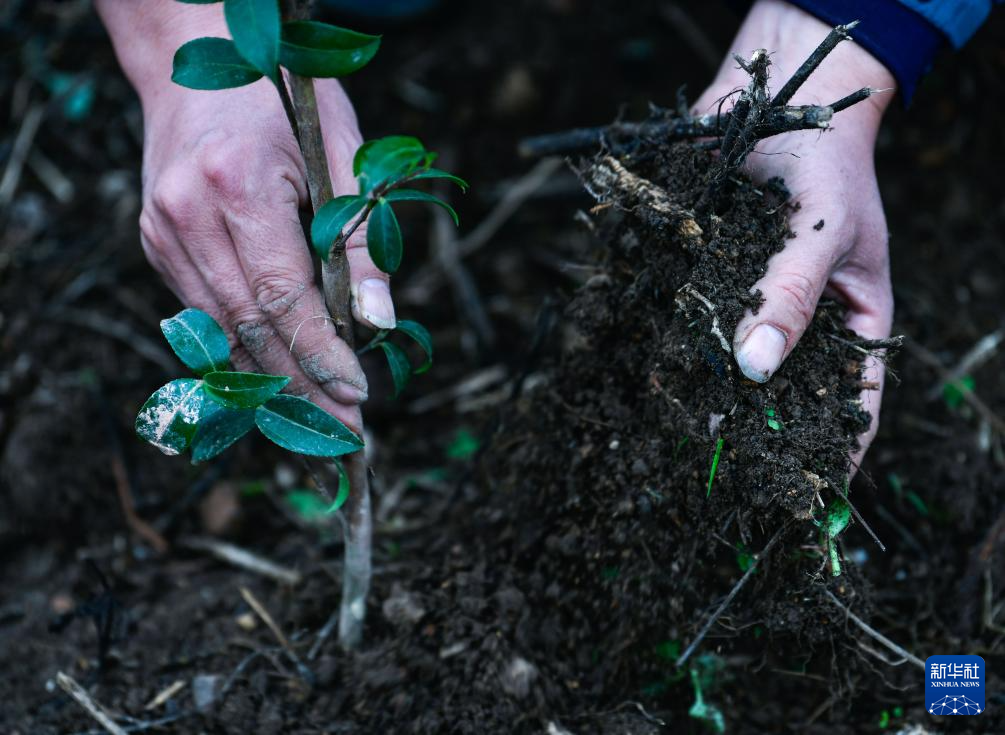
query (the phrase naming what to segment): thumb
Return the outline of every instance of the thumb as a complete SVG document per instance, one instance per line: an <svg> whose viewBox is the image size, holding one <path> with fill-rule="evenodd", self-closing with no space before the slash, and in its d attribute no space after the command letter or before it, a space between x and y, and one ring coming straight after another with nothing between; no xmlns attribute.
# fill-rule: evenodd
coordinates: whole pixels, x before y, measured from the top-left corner
<svg viewBox="0 0 1005 735"><path fill-rule="evenodd" d="M733 350L739 368L747 378L760 383L766 382L777 370L806 330L812 320L818 301L827 283L838 246L828 237L823 237L806 224L807 217L800 217L801 222L793 221L792 226L799 236L789 241L784 250L769 259L767 273L752 287L752 292L761 291L764 301L756 312L748 311L738 324L734 337Z"/></svg>

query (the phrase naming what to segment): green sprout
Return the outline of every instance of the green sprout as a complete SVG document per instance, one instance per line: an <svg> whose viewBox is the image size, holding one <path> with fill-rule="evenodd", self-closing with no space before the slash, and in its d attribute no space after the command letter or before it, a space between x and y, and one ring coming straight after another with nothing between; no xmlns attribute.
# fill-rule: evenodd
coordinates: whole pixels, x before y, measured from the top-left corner
<svg viewBox="0 0 1005 735"><path fill-rule="evenodd" d="M192 4L223 3L223 13L232 39L200 37L182 45L174 54L172 81L192 90L218 90L240 87L266 78L274 85L306 164L308 183L316 210L306 234L323 270L326 302L337 322L351 324L346 246L350 237L367 221L367 249L374 264L386 274L396 273L403 259L403 236L393 206L413 201L443 207L457 224L457 214L447 202L411 186L421 181L446 180L466 191L466 181L432 166L437 157L412 136L391 136L363 143L355 153L352 166L359 193L333 197L311 78L337 78L358 71L376 55L381 38L312 20L282 19L279 0L180 0ZM345 563L338 638L346 649L359 644L370 581L372 525L367 468L361 454L362 426L355 432L307 400L280 393L290 378L230 370L227 337L209 315L190 308L161 325L174 351L198 377L174 380L155 392L141 410L135 425L140 436L170 455L191 449L194 463L213 458L255 427L273 442L293 452L333 460L339 471L339 491L324 513L344 506ZM397 397L412 377L431 368L433 349L429 332L415 321L399 320L394 330L379 330L361 352L379 348L387 359ZM388 339L397 333L417 343L426 357L415 369L404 349ZM284 2L295 16L310 4L303 0ZM351 326L341 336L352 348L355 338ZM282 69L289 72L290 94Z"/></svg>
<svg viewBox="0 0 1005 735"><path fill-rule="evenodd" d="M827 507L825 518L821 525L821 543L826 544L830 561L832 576L836 577L840 576L842 570L839 552L837 546L837 537L849 526L851 515L851 507L845 500L839 497Z"/></svg>
<svg viewBox="0 0 1005 735"><path fill-rule="evenodd" d="M715 452L713 458L707 485L707 493L706 498L710 497L711 492L718 466L722 449L724 444L724 439L720 437L717 441Z"/></svg>
<svg viewBox="0 0 1005 735"><path fill-rule="evenodd" d="M954 381L945 384L943 388L943 399L947 407L952 410L959 408L964 401L967 394L972 393L975 387L975 381L972 376L966 375Z"/></svg>
<svg viewBox="0 0 1005 735"><path fill-rule="evenodd" d="M784 425L780 419L776 417L776 411L774 407L768 406L764 410L767 426L774 431L781 431L784 427Z"/></svg>
<svg viewBox="0 0 1005 735"><path fill-rule="evenodd" d="M712 654L705 654L698 657L690 672L695 700L689 710L689 716L704 722L710 729L717 733L725 733L725 718L719 707L706 701L706 697L710 689L716 687L716 680L723 666L722 659Z"/></svg>

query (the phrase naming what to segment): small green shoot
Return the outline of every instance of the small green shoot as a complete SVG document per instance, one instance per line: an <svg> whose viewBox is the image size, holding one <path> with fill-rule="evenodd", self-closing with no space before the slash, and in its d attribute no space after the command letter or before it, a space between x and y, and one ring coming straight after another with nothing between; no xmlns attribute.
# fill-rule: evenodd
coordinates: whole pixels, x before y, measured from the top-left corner
<svg viewBox="0 0 1005 735"><path fill-rule="evenodd" d="M975 385L975 381L972 376L966 375L957 380L946 384L943 388L943 399L947 407L951 410L956 410L961 406L965 399L966 394L973 392Z"/></svg>
<svg viewBox="0 0 1005 735"><path fill-rule="evenodd" d="M903 481L897 473L892 472L887 475L888 482L898 499L903 499L910 503L917 511L922 516L928 517L930 513L926 503L917 493L912 490L904 488Z"/></svg>
<svg viewBox="0 0 1005 735"><path fill-rule="evenodd" d="M673 463L677 464L679 459L679 455L682 449L688 444L689 440L689 436L685 436L679 440L675 446L672 457L673 459Z"/></svg>
<svg viewBox="0 0 1005 735"><path fill-rule="evenodd" d="M736 561L740 571L745 573L752 567L756 560L752 552L746 545L741 543L737 546L736 555Z"/></svg>
<svg viewBox="0 0 1005 735"><path fill-rule="evenodd" d="M470 458L479 450L481 443L479 439L466 428L459 428L445 451L447 458L457 460L464 460Z"/></svg>
<svg viewBox="0 0 1005 735"><path fill-rule="evenodd" d="M721 734L726 732L725 721L722 711L715 705L705 701L705 697L715 685L717 676L722 667L722 660L713 654L705 654L699 657L690 671L695 700L688 712L690 717L702 721L713 731Z"/></svg>
<svg viewBox="0 0 1005 735"><path fill-rule="evenodd" d="M774 431L781 431L784 427L783 423L776 415L776 408L769 406L764 409L767 426Z"/></svg>
<svg viewBox="0 0 1005 735"><path fill-rule="evenodd" d="M710 497L711 492L718 466L722 449L724 445L724 440L721 436L717 441L707 485L707 493L706 498Z"/></svg>
<svg viewBox="0 0 1005 735"><path fill-rule="evenodd" d="M837 498L828 506L826 515L822 525L822 537L827 546L831 567L831 572L834 577L841 576L841 565L839 552L837 546L837 537L848 527L851 516L851 509L848 503L841 498Z"/></svg>

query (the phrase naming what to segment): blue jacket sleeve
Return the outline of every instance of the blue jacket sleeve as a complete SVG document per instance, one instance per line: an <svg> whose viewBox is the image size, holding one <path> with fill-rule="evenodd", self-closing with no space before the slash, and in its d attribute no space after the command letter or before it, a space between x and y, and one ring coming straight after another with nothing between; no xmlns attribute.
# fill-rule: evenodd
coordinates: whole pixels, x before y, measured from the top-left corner
<svg viewBox="0 0 1005 735"><path fill-rule="evenodd" d="M858 19L861 23L852 34L856 41L884 64L897 80L905 102L910 100L920 79L928 70L938 52L948 43L957 48L963 45L985 20L994 4L1000 4L1001 0L787 0L830 24L835 25Z"/></svg>

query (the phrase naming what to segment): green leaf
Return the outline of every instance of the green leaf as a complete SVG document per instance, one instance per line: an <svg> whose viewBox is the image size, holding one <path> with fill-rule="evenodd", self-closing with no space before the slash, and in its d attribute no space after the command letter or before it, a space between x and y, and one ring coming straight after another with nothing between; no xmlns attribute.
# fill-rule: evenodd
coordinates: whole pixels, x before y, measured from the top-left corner
<svg viewBox="0 0 1005 735"><path fill-rule="evenodd" d="M281 447L297 453L315 456L333 457L355 452L363 447L363 441L341 422L306 399L288 395L278 395L256 409L255 423L265 436Z"/></svg>
<svg viewBox="0 0 1005 735"><path fill-rule="evenodd" d="M384 195L383 199L389 202L408 201L418 201L431 203L443 207L451 216L455 225L459 225L459 219L456 212L449 204L435 196L422 191L410 189L395 189L388 192Z"/></svg>
<svg viewBox="0 0 1005 735"><path fill-rule="evenodd" d="M436 168L431 168L417 173L410 177L410 181L426 179L446 179L460 187L462 191L466 191L469 187L468 183L463 179L457 176Z"/></svg>
<svg viewBox="0 0 1005 735"><path fill-rule="evenodd" d="M367 241L368 251L373 262L381 271L392 275L400 266L402 258L402 240L400 228L396 217L389 204L382 199L374 207L370 216L367 231Z"/></svg>
<svg viewBox="0 0 1005 735"><path fill-rule="evenodd" d="M455 436L446 449L446 456L451 459L468 459L477 452L481 445L480 439L465 428L461 428L457 432Z"/></svg>
<svg viewBox="0 0 1005 735"><path fill-rule="evenodd" d="M717 441L715 451L712 462L707 485L707 493L706 498L710 497L711 492L714 480L716 475L723 446L724 446L724 439L720 437Z"/></svg>
<svg viewBox="0 0 1005 735"><path fill-rule="evenodd" d="M249 409L258 407L268 401L290 382L290 377L243 372L219 372L210 372L204 376L206 393L214 401L225 407L233 409Z"/></svg>
<svg viewBox="0 0 1005 735"><path fill-rule="evenodd" d="M851 514L851 509L848 503L841 498L836 498L828 508L827 514L823 527L826 534L830 539L834 539L843 532L850 522Z"/></svg>
<svg viewBox="0 0 1005 735"><path fill-rule="evenodd" d="M311 226L311 240L316 253L327 263L331 246L344 228L363 208L367 202L366 197L355 195L344 195L326 202L316 213Z"/></svg>
<svg viewBox="0 0 1005 735"><path fill-rule="evenodd" d="M421 374L427 372L433 364L433 346L431 336L429 332L424 326L417 322L410 320L398 320L396 326L396 331L400 331L411 338L418 343L426 355L426 359L422 365L414 370L414 374Z"/></svg>
<svg viewBox="0 0 1005 735"><path fill-rule="evenodd" d="M379 344L379 345L386 355L391 372L395 388L393 397L398 397L409 381L411 372L411 366L406 353L402 349L391 343L386 341Z"/></svg>
<svg viewBox="0 0 1005 735"><path fill-rule="evenodd" d="M277 84L281 81L278 73L280 38L280 14L277 0L225 0L224 9L227 25L239 53L256 69Z"/></svg>
<svg viewBox="0 0 1005 735"><path fill-rule="evenodd" d="M220 408L200 421L192 442L192 463L199 463L211 459L224 451L255 427L255 411L251 409L239 409Z"/></svg>
<svg viewBox="0 0 1005 735"><path fill-rule="evenodd" d="M135 422L135 429L138 435L168 455L176 455L188 448L201 418L204 414L204 394L201 380L186 378L172 381L159 389L142 405Z"/></svg>
<svg viewBox="0 0 1005 735"><path fill-rule="evenodd" d="M353 164L354 175L359 178L361 194L367 194L380 185L390 184L410 174L417 168L423 166L428 167L435 155L427 151L419 140L410 136L390 136L364 143L357 151Z"/></svg>
<svg viewBox="0 0 1005 735"><path fill-rule="evenodd" d="M171 348L183 363L198 375L226 369L230 358L230 349L226 335L217 322L208 313L190 307L180 312L173 317L161 321L160 327Z"/></svg>
<svg viewBox="0 0 1005 735"><path fill-rule="evenodd" d="M973 392L975 385L975 381L973 377L969 375L965 375L953 382L945 384L943 388L943 399L949 409L956 409L964 402L966 394Z"/></svg>
<svg viewBox="0 0 1005 735"><path fill-rule="evenodd" d="M313 21L291 21L283 24L279 55L280 63L294 73L315 78L341 77L354 72L366 65L376 53L380 44L380 37L360 33L324 23Z"/></svg>
<svg viewBox="0 0 1005 735"><path fill-rule="evenodd" d="M326 513L332 513L340 509L344 504L348 498L350 490L350 483L348 474L342 462L336 459L334 462L339 472L339 483L336 496L331 505L326 509Z"/></svg>
<svg viewBox="0 0 1005 735"><path fill-rule="evenodd" d="M172 81L184 87L199 90L216 90L243 86L261 78L262 74L241 56L232 40L227 39L206 37L195 39L181 46L174 55Z"/></svg>

